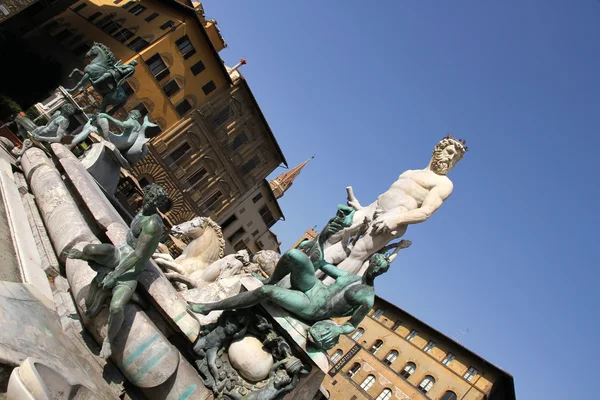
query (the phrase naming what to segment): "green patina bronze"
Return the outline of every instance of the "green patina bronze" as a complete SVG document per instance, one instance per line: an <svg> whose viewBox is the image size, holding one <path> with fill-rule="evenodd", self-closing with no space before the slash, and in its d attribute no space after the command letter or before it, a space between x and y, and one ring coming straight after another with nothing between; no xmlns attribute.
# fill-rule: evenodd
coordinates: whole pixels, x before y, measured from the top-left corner
<svg viewBox="0 0 600 400"><path fill-rule="evenodd" d="M134 74L137 61L133 60L128 64L121 64L121 60L116 62L113 54L107 46L99 43L95 43L85 56L90 57L94 57L90 63L82 71L76 68L72 72L69 76L71 79L76 72L83 76L73 89L67 89L67 92L71 93L80 89L86 82L90 82L96 92L102 96L102 102L99 108L100 112L105 113L109 105L113 106L109 113L112 114L126 102L127 96L121 85L128 78Z"/></svg>
<svg viewBox="0 0 600 400"><path fill-rule="evenodd" d="M86 314L91 317L95 315L100 311L105 299L112 295L109 312L107 335L102 346L101 357L108 358L112 353L111 344L122 325L124 318L124 308L133 296L139 278L152 254L156 251L164 226L157 209L167 203L168 195L162 186L151 184L144 188L143 206L141 210L132 221L125 243L117 247L111 244L87 244L82 251L72 249L66 252L68 258L80 259L93 262L92 266L97 272L86 301Z"/></svg>
<svg viewBox="0 0 600 400"><path fill-rule="evenodd" d="M242 293L215 303L201 304L188 302L188 307L194 312L206 314L214 310L227 310L251 307L266 299L271 300L294 315L312 325L308 332L312 340L320 348L327 350L331 348L338 342L340 334L348 334L355 330L374 304L374 278L387 271L391 260L387 254L376 253L370 259L370 263L365 275L361 277L339 269L323 260L323 244L330 236L351 225L355 209L340 204L336 216L330 220L321 233L312 241L304 242L300 249L289 250L280 259L271 278L263 280L264 286L258 289ZM314 275L318 269L335 279L335 283L327 287ZM290 289L274 285L290 274ZM329 318L350 317L348 322L342 325L334 324Z"/></svg>
<svg viewBox="0 0 600 400"><path fill-rule="evenodd" d="M49 122L44 126L37 126L35 123L25 116L18 116L15 120L20 134L24 137L30 136L34 139L41 142L58 143L62 141L63 136L67 134L67 130L69 126L69 117L76 112L76 108L70 104L64 104L59 110L55 112Z"/></svg>

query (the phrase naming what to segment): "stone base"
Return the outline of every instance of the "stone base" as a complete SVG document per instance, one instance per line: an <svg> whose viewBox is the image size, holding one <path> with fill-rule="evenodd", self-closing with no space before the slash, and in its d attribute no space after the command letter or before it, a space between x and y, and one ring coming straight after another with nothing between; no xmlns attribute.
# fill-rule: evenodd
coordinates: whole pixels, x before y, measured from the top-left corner
<svg viewBox="0 0 600 400"><path fill-rule="evenodd" d="M101 142L93 144L90 150L86 152L81 162L98 183L108 194L114 194L117 188L120 176L120 168L131 169L130 165L112 143L102 140Z"/></svg>

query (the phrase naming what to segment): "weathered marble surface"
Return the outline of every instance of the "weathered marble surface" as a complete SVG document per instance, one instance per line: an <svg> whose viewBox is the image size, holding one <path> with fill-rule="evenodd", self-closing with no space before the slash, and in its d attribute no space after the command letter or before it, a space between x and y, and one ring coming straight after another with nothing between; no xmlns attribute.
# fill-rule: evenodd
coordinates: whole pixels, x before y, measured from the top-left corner
<svg viewBox="0 0 600 400"><path fill-rule="evenodd" d="M54 306L52 301L28 284L0 282L0 341L0 358L3 363L16 367L22 364L27 359L31 357L64 377L70 385L82 385L97 394L97 398L104 399L117 399L101 375L93 373L94 369L84 355L78 350L64 333L59 323L59 319L53 310ZM13 397L19 399L24 397Z"/></svg>
<svg viewBox="0 0 600 400"><path fill-rule="evenodd" d="M0 171L0 194L9 229L8 233L12 241L15 256L19 267L23 282L29 283L50 299L52 299L52 292L45 273L42 267L41 259L31 227L27 222L27 214L24 207L17 187L14 181L12 174L8 175L5 171Z"/></svg>
<svg viewBox="0 0 600 400"><path fill-rule="evenodd" d="M229 360L232 366L246 379L253 382L258 382L268 377L270 371L274 363L273 356L263 349L263 344L256 338L252 336L245 336L244 338L233 341L230 345L227 351Z"/></svg>

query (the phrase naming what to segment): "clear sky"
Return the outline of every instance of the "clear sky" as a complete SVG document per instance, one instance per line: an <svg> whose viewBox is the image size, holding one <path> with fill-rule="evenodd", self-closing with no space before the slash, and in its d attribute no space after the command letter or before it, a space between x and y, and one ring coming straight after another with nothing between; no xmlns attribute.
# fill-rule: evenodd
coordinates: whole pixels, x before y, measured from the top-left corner
<svg viewBox="0 0 600 400"><path fill-rule="evenodd" d="M206 16L217 19L229 47L220 54L230 66L243 57L249 62L242 69L291 167L316 155L280 202L286 218L273 227L287 250L307 228L317 225L319 229L335 214L337 204L346 202L345 186L351 185L362 205L372 202L405 170L426 167L434 144L448 132L467 139L469 151L449 176L454 182L454 194L428 222L410 227L405 237L414 244L396 259L385 278L375 282L378 294L452 337L468 328L469 332L458 341L514 376L518 399L596 399L594 374L598 360L598 261L591 249L599 243L599 182L593 159L597 159L600 116L600 0L418 1L206 1Z"/></svg>

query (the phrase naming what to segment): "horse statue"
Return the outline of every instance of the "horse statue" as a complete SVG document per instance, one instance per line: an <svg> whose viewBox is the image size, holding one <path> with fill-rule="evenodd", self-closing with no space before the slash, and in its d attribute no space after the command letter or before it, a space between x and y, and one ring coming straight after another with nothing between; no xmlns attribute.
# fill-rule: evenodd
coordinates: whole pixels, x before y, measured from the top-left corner
<svg viewBox="0 0 600 400"><path fill-rule="evenodd" d="M134 74L137 61L133 60L128 64L121 64L121 61L115 62L114 55L106 45L99 43L94 43L91 49L86 53L86 57L94 57L90 63L82 71L76 68L70 73L69 78L72 78L76 72L83 76L73 89L66 89L67 92L72 93L80 89L85 83L89 81L95 90L102 96L102 101L98 111L105 113L108 106L112 104L113 108L109 111L109 115L113 113L127 101L127 96L121 85L128 78Z"/></svg>
<svg viewBox="0 0 600 400"><path fill-rule="evenodd" d="M174 271L181 276L188 277L195 272L204 270L210 265L224 256L225 243L221 229L218 224L208 217L196 217L194 219L172 227L170 233L176 237L187 237L193 240L186 247L180 256L174 259L169 254L163 253L154 253L153 258L156 263L164 269Z"/></svg>

